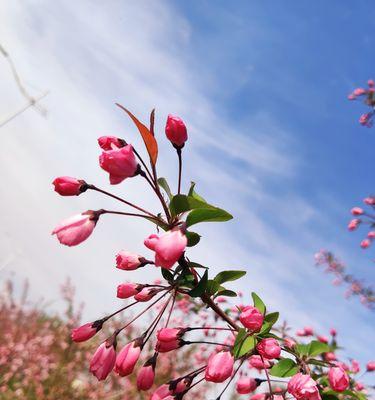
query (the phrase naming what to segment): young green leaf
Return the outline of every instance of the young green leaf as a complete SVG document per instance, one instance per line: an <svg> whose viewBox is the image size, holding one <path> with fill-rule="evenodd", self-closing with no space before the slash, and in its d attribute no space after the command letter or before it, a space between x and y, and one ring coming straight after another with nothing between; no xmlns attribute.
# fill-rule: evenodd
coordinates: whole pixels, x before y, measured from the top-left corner
<svg viewBox="0 0 375 400"><path fill-rule="evenodd" d="M309 344L308 355L312 357L313 357L320 354L325 353L330 351L330 348L328 344L320 342L321 341L314 340Z"/></svg>
<svg viewBox="0 0 375 400"><path fill-rule="evenodd" d="M246 274L246 271L243 271L234 270L230 271L223 271L216 275L217 276L213 279L220 284L230 281L234 281L238 279L239 279Z"/></svg>
<svg viewBox="0 0 375 400"><path fill-rule="evenodd" d="M161 271L162 275L166 281L167 280L168 282L172 282L173 280L173 274L168 270L164 268L161 268Z"/></svg>
<svg viewBox="0 0 375 400"><path fill-rule="evenodd" d="M171 191L168 183L166 179L162 177L159 177L157 181L159 186L165 191L170 201L172 199L173 195Z"/></svg>
<svg viewBox="0 0 375 400"><path fill-rule="evenodd" d="M237 297L237 293L231 290L230 290L223 288L216 293L215 297L221 296L228 297Z"/></svg>
<svg viewBox="0 0 375 400"><path fill-rule="evenodd" d="M297 364L291 359L289 358L285 358L283 359L282 359L270 369L269 373L273 376L280 377L289 377L294 375L298 372L298 368Z"/></svg>
<svg viewBox="0 0 375 400"><path fill-rule="evenodd" d="M206 270L200 281L198 283L193 289L188 292L188 294L192 297L199 297L206 291L208 279L208 271Z"/></svg>
<svg viewBox="0 0 375 400"><path fill-rule="evenodd" d="M224 222L232 219L234 217L223 209L211 207L212 208L200 208L196 207L196 209L192 210L187 217L186 222L187 227L191 226L198 223L205 222Z"/></svg>
<svg viewBox="0 0 375 400"><path fill-rule="evenodd" d="M188 231L187 230L185 234L186 236L188 241L187 244L188 247L192 247L199 243L201 236L198 234L194 232Z"/></svg>
<svg viewBox="0 0 375 400"><path fill-rule="evenodd" d="M191 182L191 185L188 194L189 196L194 197L194 198L203 202L206 202L206 200L195 192L195 182Z"/></svg>
<svg viewBox="0 0 375 400"><path fill-rule="evenodd" d="M242 339L242 343L239 343L237 351L233 355L237 358L239 358L246 354L255 348L256 344L256 339L252 336L247 336L243 341Z"/></svg>
<svg viewBox="0 0 375 400"><path fill-rule="evenodd" d="M203 202L193 197L181 194L173 196L171 200L169 205L171 213L175 216L181 213L195 209L206 208L214 208L214 207L205 202Z"/></svg>
<svg viewBox="0 0 375 400"><path fill-rule="evenodd" d="M253 301L254 307L255 307L263 314L265 314L266 310L266 307L264 303L258 295L254 292L251 293L251 294Z"/></svg>

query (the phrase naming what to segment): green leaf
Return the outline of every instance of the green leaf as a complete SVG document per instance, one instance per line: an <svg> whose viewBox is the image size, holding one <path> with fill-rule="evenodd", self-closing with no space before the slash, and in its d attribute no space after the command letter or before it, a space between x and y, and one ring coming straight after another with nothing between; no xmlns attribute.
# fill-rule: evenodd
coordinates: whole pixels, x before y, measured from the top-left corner
<svg viewBox="0 0 375 400"><path fill-rule="evenodd" d="M210 296L214 295L219 289L220 288L220 284L214 280L213 279L209 279L207 283L207 294Z"/></svg>
<svg viewBox="0 0 375 400"><path fill-rule="evenodd" d="M194 232L186 231L185 236L186 234L187 240L187 245L188 247L192 247L198 244L200 240L201 236L198 234Z"/></svg>
<svg viewBox="0 0 375 400"><path fill-rule="evenodd" d="M195 198L196 199L206 203L206 200L195 192L195 182L191 182L191 185L189 190L188 195Z"/></svg>
<svg viewBox="0 0 375 400"><path fill-rule="evenodd" d="M178 195L173 196L170 202L169 208L173 216L175 216L181 213L192 210L197 209L216 208L209 204L193 197L180 194L176 194Z"/></svg>
<svg viewBox="0 0 375 400"><path fill-rule="evenodd" d="M266 310L266 307L264 303L258 295L254 292L251 293L251 294L253 301L254 307L255 307L263 314L265 314Z"/></svg>
<svg viewBox="0 0 375 400"><path fill-rule="evenodd" d="M168 269L162 268L161 269L162 276L165 277L163 278L169 282L173 282L173 275Z"/></svg>
<svg viewBox="0 0 375 400"><path fill-rule="evenodd" d="M190 291L187 293L192 297L199 297L206 291L208 279L208 271L206 270L203 276L196 286Z"/></svg>
<svg viewBox="0 0 375 400"><path fill-rule="evenodd" d="M247 333L245 328L241 328L238 333L236 337L232 352L235 358L239 358L241 357L253 349L255 348L256 342L255 338L252 336L247 336L246 338Z"/></svg>
<svg viewBox="0 0 375 400"><path fill-rule="evenodd" d="M243 271L234 270L230 271L223 271L216 275L217 276L213 279L220 284L231 281L234 281L239 279L246 274L246 271Z"/></svg>
<svg viewBox="0 0 375 400"><path fill-rule="evenodd" d="M295 347L295 348L297 352L300 356L307 356L309 352L309 345L307 344L297 344Z"/></svg>
<svg viewBox="0 0 375 400"><path fill-rule="evenodd" d="M221 290L220 290L216 293L215 297L219 296L230 297L237 297L237 293L231 290L225 289Z"/></svg>
<svg viewBox="0 0 375 400"><path fill-rule="evenodd" d="M189 261L189 267L194 268L199 268L208 269L208 267L206 267L200 264L195 262Z"/></svg>
<svg viewBox="0 0 375 400"><path fill-rule="evenodd" d="M308 355L312 357L313 357L320 354L325 353L330 351L330 348L328 344L318 341L314 340L309 345Z"/></svg>
<svg viewBox="0 0 375 400"><path fill-rule="evenodd" d="M162 177L159 177L157 181L159 186L165 191L169 198L169 200L171 200L173 196L173 195L170 189L169 184L168 184L166 179Z"/></svg>
<svg viewBox="0 0 375 400"><path fill-rule="evenodd" d="M330 394L322 393L322 400L337 400L339 399L336 395L332 394Z"/></svg>
<svg viewBox="0 0 375 400"><path fill-rule="evenodd" d="M279 313L277 312L272 312L274 313L267 314L264 319L264 321L262 327L260 331L260 334L269 332L274 324L276 323L279 317Z"/></svg>
<svg viewBox="0 0 375 400"><path fill-rule="evenodd" d="M285 358L283 359L282 359L270 369L269 373L273 376L280 377L289 377L294 375L298 372L298 368L297 364L291 359L289 358Z"/></svg>
<svg viewBox="0 0 375 400"><path fill-rule="evenodd" d="M195 207L197 208L191 211L187 217L186 222L187 227L188 227L201 222L224 222L232 219L234 217L223 209L211 207L212 208L201 208Z"/></svg>

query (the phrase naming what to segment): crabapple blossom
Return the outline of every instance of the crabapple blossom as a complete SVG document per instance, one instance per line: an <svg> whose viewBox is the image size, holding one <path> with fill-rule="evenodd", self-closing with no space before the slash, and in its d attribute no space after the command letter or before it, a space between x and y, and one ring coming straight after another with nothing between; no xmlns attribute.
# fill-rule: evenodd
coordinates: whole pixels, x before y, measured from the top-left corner
<svg viewBox="0 0 375 400"><path fill-rule="evenodd" d="M78 342L82 342L88 340L94 336L102 327L103 321L99 320L92 323L87 323L77 328L74 328L71 333L71 337L73 341Z"/></svg>
<svg viewBox="0 0 375 400"><path fill-rule="evenodd" d="M228 351L224 351L211 355L208 361L208 364L205 371L205 380L211 382L218 383L223 382L231 376L233 371L234 359L232 355Z"/></svg>
<svg viewBox="0 0 375 400"><path fill-rule="evenodd" d="M264 338L266 339L262 339L257 345L256 348L259 354L263 357L267 359L268 359L280 358L281 348L279 344L276 339L272 338Z"/></svg>
<svg viewBox="0 0 375 400"><path fill-rule="evenodd" d="M328 374L329 383L332 389L338 392L341 392L345 390L349 387L349 378L347 374L343 368L341 367L331 367Z"/></svg>
<svg viewBox="0 0 375 400"><path fill-rule="evenodd" d="M80 194L86 190L88 186L85 181L76 179L72 177L66 176L58 177L53 181L54 188L57 193L63 196L76 196Z"/></svg>
<svg viewBox="0 0 375 400"><path fill-rule="evenodd" d="M320 400L321 398L316 382L308 375L301 374L300 372L292 377L288 383L287 389L289 393L293 395L297 400Z"/></svg>
<svg viewBox="0 0 375 400"><path fill-rule="evenodd" d="M124 283L117 286L117 297L123 299L125 299L134 296L139 293L142 289L142 285L140 285L133 283Z"/></svg>
<svg viewBox="0 0 375 400"><path fill-rule="evenodd" d="M90 363L90 372L99 380L104 380L109 374L112 370L115 364L116 356L115 345L106 341L99 346L97 350L94 354L92 359Z"/></svg>
<svg viewBox="0 0 375 400"><path fill-rule="evenodd" d="M122 250L116 256L116 266L118 269L127 270L134 270L138 268L144 263L145 259L141 256L137 255L137 254Z"/></svg>
<svg viewBox="0 0 375 400"><path fill-rule="evenodd" d="M259 331L261 328L263 323L264 317L262 313L255 307L251 306L248 306L244 307L241 313L239 318L242 324L248 329L252 331Z"/></svg>
<svg viewBox="0 0 375 400"><path fill-rule="evenodd" d="M248 394L252 392L258 387L258 383L257 382L254 378L248 377L242 377L237 381L236 385L236 389L237 393L242 394Z"/></svg>
<svg viewBox="0 0 375 400"><path fill-rule="evenodd" d="M166 135L173 145L179 148L183 147L188 138L186 126L180 117L174 116L170 114L167 119L165 130Z"/></svg>
<svg viewBox="0 0 375 400"><path fill-rule="evenodd" d="M132 373L141 353L141 341L136 340L127 344L118 354L116 358L115 365L115 372L122 376L122 377L130 375Z"/></svg>

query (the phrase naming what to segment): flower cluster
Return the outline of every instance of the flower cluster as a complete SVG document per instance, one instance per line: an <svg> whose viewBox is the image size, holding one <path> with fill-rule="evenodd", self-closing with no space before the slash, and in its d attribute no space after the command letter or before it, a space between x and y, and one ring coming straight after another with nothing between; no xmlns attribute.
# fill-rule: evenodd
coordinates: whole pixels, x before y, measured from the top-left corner
<svg viewBox="0 0 375 400"><path fill-rule="evenodd" d="M360 116L359 121L360 124L367 127L371 127L373 124L372 118L373 118L375 111L374 109L375 105L375 83L372 79L367 82L369 88L356 88L352 93L348 95L348 99L351 100L363 99L364 103L371 108L371 111L365 113Z"/></svg>
<svg viewBox="0 0 375 400"><path fill-rule="evenodd" d="M312 340L305 344L274 327L279 317L279 312L270 312L260 297L253 292L251 304L247 301L232 305L226 297L236 298L238 294L224 286L246 275L244 271L227 270L210 277L208 267L191 260L187 255L187 249L200 243L200 235L191 230L192 226L205 222L224 222L233 218L228 212L209 203L195 191L195 184L182 194L182 151L188 138L186 126L179 117L168 116L165 133L176 151L178 159L178 176L177 191L174 195L165 177L159 179L157 170L158 148L154 130L154 112L151 113L149 128L125 108L119 106L131 117L143 139L149 158L149 166L134 147L121 138L103 137L98 141L102 151L98 164L109 174L110 184L115 185L135 176L143 178L160 203L161 212L154 214L140 206L79 179L62 177L55 180L55 190L62 195L77 195L88 190L94 190L111 197L130 208L132 212L102 209L84 212L61 223L53 232L62 244L74 246L89 238L102 215L118 215L145 219L157 227L144 240L144 245L152 254L146 257L123 249L116 255L116 267L127 272L140 268L160 268L162 280L155 283L126 281L117 287L117 297L128 300L125 306L107 316L74 329L71 336L74 341L83 342L101 333L111 319L120 313L127 315L126 321L106 336L91 358L90 371L100 381L105 380L113 371L120 377L128 377L135 373L138 391L151 391L151 400L182 399L199 385L211 383L227 383L220 388L216 399L220 400L235 378L237 394L248 394L261 387L250 399L284 399L288 393L300 400L317 400L328 395L337 400L343 391L350 391L350 398L365 397L363 386L359 387L350 370L334 355L337 348L335 337L332 341ZM163 384L156 387L155 378L161 373L160 360L162 355L197 347L186 364L192 369L187 373L172 377ZM156 309L156 315L142 333L129 338L124 333L140 318ZM188 317L174 324L176 308L183 309L186 315L196 314L196 324L190 326ZM301 336L305 338L312 334L312 329L305 328ZM281 382L272 377L291 378ZM254 370L258 371L258 378L251 377ZM144 350L149 348L153 349L152 356Z"/></svg>
<svg viewBox="0 0 375 400"><path fill-rule="evenodd" d="M367 211L361 207L352 207L351 213L355 218L349 221L348 227L349 231L353 231L357 229L361 225L367 225L369 229L368 233L366 238L361 241L360 246L364 249L368 248L371 244L375 237L375 214L372 213L375 211L375 196L369 196L364 199L363 202L371 211Z"/></svg>

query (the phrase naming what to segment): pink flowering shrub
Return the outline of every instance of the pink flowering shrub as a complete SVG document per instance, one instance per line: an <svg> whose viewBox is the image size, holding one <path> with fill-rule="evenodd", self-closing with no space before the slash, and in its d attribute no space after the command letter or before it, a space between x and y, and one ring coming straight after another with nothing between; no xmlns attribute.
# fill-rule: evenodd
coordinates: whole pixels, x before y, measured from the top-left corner
<svg viewBox="0 0 375 400"><path fill-rule="evenodd" d="M142 392L147 392L151 400L168 399L201 398L201 388L209 384L209 393L215 393L216 400L222 399L227 390L235 384L238 394L252 394L250 399L281 399L293 397L300 400L340 399L343 391L347 399L366 399L368 389L357 380L356 375L359 371L358 363L349 365L339 359L336 332L332 330L330 338L320 335L315 337L314 328L306 327L291 337L285 324L278 328L279 313L268 309L260 297L254 293L236 302L237 293L227 288L227 283L240 279L247 272L236 270L226 270L212 276L208 267L190 259L188 249L199 244L200 235L192 230L202 222L224 222L233 218L228 212L209 203L196 192L194 182L186 192L182 187L182 153L188 138L186 125L179 117L168 116L165 132L177 154L178 162L177 192L173 192L166 179L159 177L157 168L158 146L154 130L154 112L151 113L149 126L142 123L127 110L120 106L130 116L142 137L148 154L147 160L132 146L123 139L112 137L99 138L101 150L100 165L109 175L110 184L115 185L135 177L141 178L154 194L160 208L157 214L84 181L70 178L64 185L63 177L55 179L55 190L62 195L77 195L87 190L94 190L111 197L129 209L112 210L102 209L86 211L61 223L53 232L61 243L70 246L77 245L90 236L102 218L111 215L139 218L149 221L150 229L144 241L146 255L132 254L131 249L121 250L117 256L117 267L125 271L144 268L146 278L148 268L159 268L161 282L124 282L117 290L117 296L129 299L125 306L109 315L74 329L72 338L79 342L100 337L100 344L92 356L89 369L100 382L116 375L128 380L135 376L138 393L134 398L140 398ZM162 355L174 360L183 352L187 372L178 371L177 366L166 378ZM141 332L131 329L135 321L154 312L150 322ZM122 312L127 318L117 318L118 324L108 326L113 318ZM155 379L161 380L161 375L165 377L164 383L157 385ZM176 318L180 310L184 318ZM70 188L75 181L75 189Z"/></svg>
<svg viewBox="0 0 375 400"><path fill-rule="evenodd" d="M348 100L353 100L362 99L365 105L370 106L370 111L361 115L359 119L359 123L364 126L370 127L374 124L372 120L375 112L374 110L375 104L375 84L374 80L370 79L367 83L368 87L366 88L356 88L352 93L348 95Z"/></svg>

